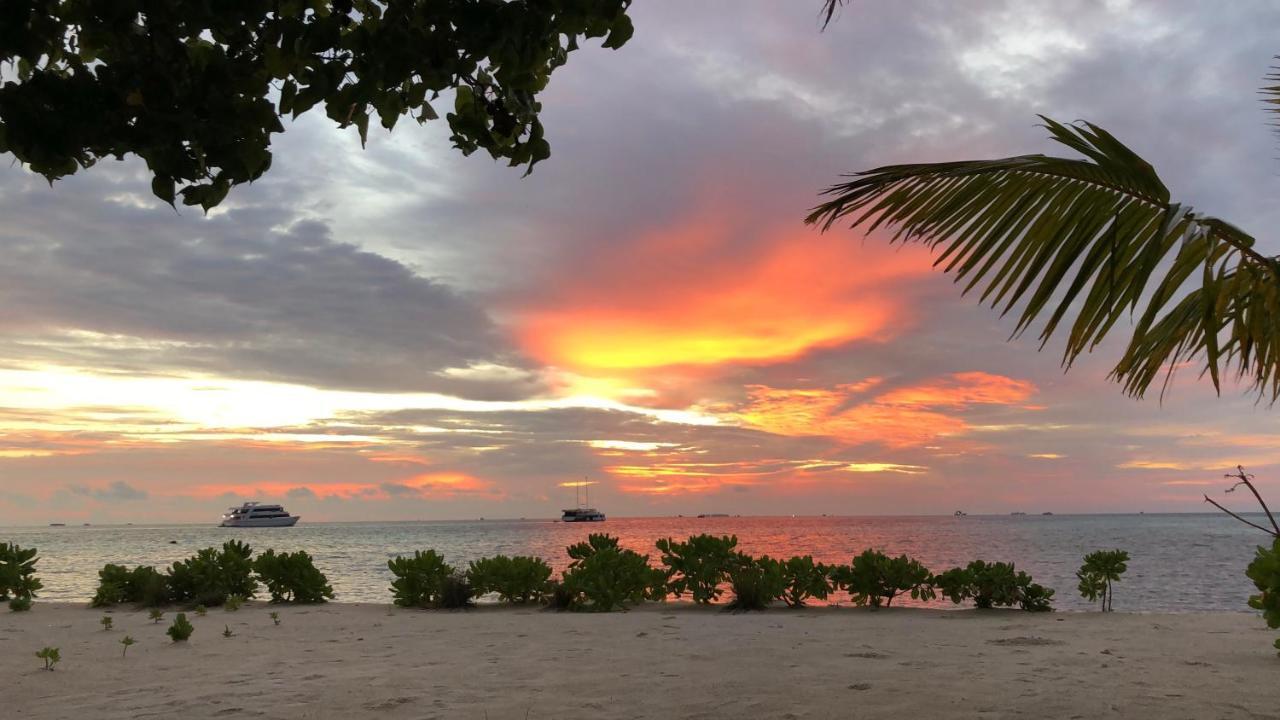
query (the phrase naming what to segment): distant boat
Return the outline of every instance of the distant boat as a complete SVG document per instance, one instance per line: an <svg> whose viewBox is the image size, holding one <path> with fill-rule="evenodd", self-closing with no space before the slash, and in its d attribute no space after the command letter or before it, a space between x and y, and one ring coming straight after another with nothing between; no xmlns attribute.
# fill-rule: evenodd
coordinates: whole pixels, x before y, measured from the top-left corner
<svg viewBox="0 0 1280 720"><path fill-rule="evenodd" d="M581 484L575 484L575 499L577 507L563 510L561 521L566 522L602 522L606 520L606 515L594 508L589 507L589 486L585 482ZM585 500L583 497L585 490Z"/></svg>
<svg viewBox="0 0 1280 720"><path fill-rule="evenodd" d="M1043 516L1051 516L1055 513L1047 511L1040 514Z"/></svg>
<svg viewBox="0 0 1280 720"><path fill-rule="evenodd" d="M968 515L964 511L958 510L957 509L954 513L955 518L956 517L962 517Z"/></svg>
<svg viewBox="0 0 1280 720"><path fill-rule="evenodd" d="M50 528L51 527L64 527L67 525L64 523L49 523Z"/></svg>
<svg viewBox="0 0 1280 720"><path fill-rule="evenodd" d="M728 513L704 513L696 516L699 518L710 518L729 517Z"/></svg>
<svg viewBox="0 0 1280 720"><path fill-rule="evenodd" d="M220 527L264 528L269 527L290 527L294 525L300 520L300 516L290 514L280 505L266 505L255 502L246 502L242 506L230 508L221 518Z"/></svg>
<svg viewBox="0 0 1280 720"><path fill-rule="evenodd" d="M1016 511L1009 514L1012 516L1024 516L1028 513L1020 511Z"/></svg>

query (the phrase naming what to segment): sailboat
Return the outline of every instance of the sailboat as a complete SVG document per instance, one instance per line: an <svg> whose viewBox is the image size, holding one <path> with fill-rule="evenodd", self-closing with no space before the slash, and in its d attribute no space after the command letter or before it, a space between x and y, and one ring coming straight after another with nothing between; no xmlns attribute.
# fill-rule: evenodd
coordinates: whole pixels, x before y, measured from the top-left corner
<svg viewBox="0 0 1280 720"><path fill-rule="evenodd" d="M585 480L581 483L575 483L575 500L577 507L563 510L562 522L600 522L606 519L605 515L596 509L589 506L589 485ZM585 491L585 501L583 497Z"/></svg>

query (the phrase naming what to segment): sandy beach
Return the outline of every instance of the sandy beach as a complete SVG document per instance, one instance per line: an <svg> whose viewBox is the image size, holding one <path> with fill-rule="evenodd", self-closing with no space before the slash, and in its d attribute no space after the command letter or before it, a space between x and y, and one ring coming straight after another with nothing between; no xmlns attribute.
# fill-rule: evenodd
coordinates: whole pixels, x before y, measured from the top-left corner
<svg viewBox="0 0 1280 720"><path fill-rule="evenodd" d="M102 612L71 604L41 603L28 613L0 613L0 683L4 688L6 718L382 718L775 718L798 719L919 717L1164 718L1280 718L1279 659L1260 619L1248 614L1025 613L1016 611L867 610L828 607L736 615L680 604L653 605L622 614L581 614L492 607L463 612L410 611L383 605L272 606L255 602L235 612L213 609L203 618L188 614L197 628L188 644L172 644L164 633L172 612L156 625L142 611L116 610L113 631L100 628ZM45 672L33 652L46 645L59 646L63 659L54 672ZM123 658L119 640L127 633L138 641ZM282 625L274 627L267 613L278 610Z"/></svg>

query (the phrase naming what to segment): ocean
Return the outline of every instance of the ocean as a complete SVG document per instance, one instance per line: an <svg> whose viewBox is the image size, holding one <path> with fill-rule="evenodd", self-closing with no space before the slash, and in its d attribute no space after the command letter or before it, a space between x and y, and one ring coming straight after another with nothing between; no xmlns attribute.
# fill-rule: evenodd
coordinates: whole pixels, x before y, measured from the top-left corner
<svg viewBox="0 0 1280 720"><path fill-rule="evenodd" d="M40 600L88 601L97 585L97 572L105 563L164 566L232 538L244 540L256 550L307 550L330 579L338 602L390 602L388 558L433 548L454 565L464 567L472 559L501 553L539 555L559 570L567 563L564 548L594 532L617 535L625 546L658 557L653 541L668 536L680 539L697 533L736 534L742 551L779 557L809 554L819 561L847 563L866 547L914 557L936 572L976 559L1011 561L1041 584L1056 589L1055 606L1062 610L1089 610L1095 606L1078 597L1075 574L1085 552L1119 547L1130 552L1129 570L1115 589L1115 610L1135 612L1250 611L1245 603L1253 588L1244 573L1257 545L1268 542L1267 535L1220 514L1151 514L1143 515L1058 515L934 517L676 517L611 519L602 523L567 523L531 520L493 520L375 523L302 523L290 529L232 529L198 525L157 525L0 528L0 541L39 548L38 574L44 584Z"/></svg>

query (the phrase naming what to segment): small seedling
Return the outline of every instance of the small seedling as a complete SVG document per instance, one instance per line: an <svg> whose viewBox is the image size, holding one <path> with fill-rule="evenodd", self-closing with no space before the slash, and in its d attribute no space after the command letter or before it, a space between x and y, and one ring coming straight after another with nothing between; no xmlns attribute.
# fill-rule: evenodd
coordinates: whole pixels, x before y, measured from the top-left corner
<svg viewBox="0 0 1280 720"><path fill-rule="evenodd" d="M35 653L36 657L44 660L44 669L50 671L54 671L54 665L60 661L60 652L58 647L44 647L43 649Z"/></svg>
<svg viewBox="0 0 1280 720"><path fill-rule="evenodd" d="M125 637L120 640L120 643L123 645L122 656L123 658L126 654L129 647L136 642L131 636L126 635Z"/></svg>
<svg viewBox="0 0 1280 720"><path fill-rule="evenodd" d="M206 615L208 609L203 605L197 605L194 609L194 611L197 615L202 617Z"/></svg>
<svg viewBox="0 0 1280 720"><path fill-rule="evenodd" d="M224 610L231 612L237 611L241 607L244 602L244 597L237 595L231 595L226 598L224 605Z"/></svg>
<svg viewBox="0 0 1280 720"><path fill-rule="evenodd" d="M149 614L149 618L153 621L153 624L158 624L163 617L164 613L158 609L152 609Z"/></svg>
<svg viewBox="0 0 1280 720"><path fill-rule="evenodd" d="M233 631L230 629L229 625L224 625L224 631L222 634L224 638L229 638L234 635Z"/></svg>
<svg viewBox="0 0 1280 720"><path fill-rule="evenodd" d="M172 638L173 642L179 642L186 641L192 633L194 628L187 619L185 613L178 613L172 625L167 629L167 634Z"/></svg>
<svg viewBox="0 0 1280 720"><path fill-rule="evenodd" d="M113 619L110 615L105 615L101 618L100 623L105 631L109 631L113 629Z"/></svg>
<svg viewBox="0 0 1280 720"><path fill-rule="evenodd" d="M279 626L280 622L279 613L274 611L269 613L269 616L273 622L274 625Z"/></svg>
<svg viewBox="0 0 1280 720"><path fill-rule="evenodd" d="M14 597L10 599L8 605L11 611L20 612L29 611L32 606L32 601L30 597L21 596L23 597Z"/></svg>

